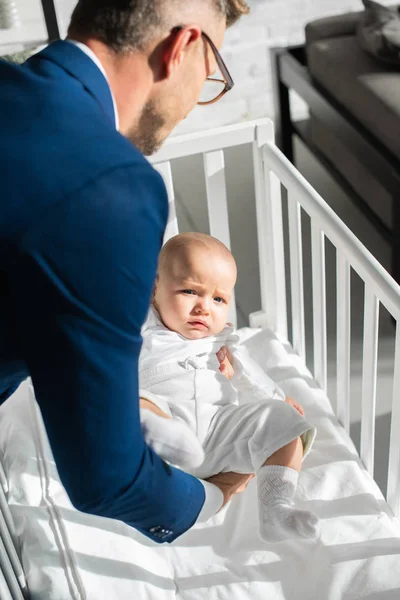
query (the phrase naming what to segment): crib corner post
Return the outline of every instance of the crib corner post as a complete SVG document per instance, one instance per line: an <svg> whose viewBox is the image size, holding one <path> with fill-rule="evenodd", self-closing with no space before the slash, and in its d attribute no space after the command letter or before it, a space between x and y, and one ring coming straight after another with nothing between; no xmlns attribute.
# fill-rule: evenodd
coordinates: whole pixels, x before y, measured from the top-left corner
<svg viewBox="0 0 400 600"><path fill-rule="evenodd" d="M254 319L259 325L270 328L277 333L286 341L288 337L285 270L283 232L281 192L281 185L279 180L270 168L264 155L263 149L269 144L274 144L274 127L272 121L266 120L256 125L253 146L257 224L259 255L261 300L261 311L253 315Z"/></svg>

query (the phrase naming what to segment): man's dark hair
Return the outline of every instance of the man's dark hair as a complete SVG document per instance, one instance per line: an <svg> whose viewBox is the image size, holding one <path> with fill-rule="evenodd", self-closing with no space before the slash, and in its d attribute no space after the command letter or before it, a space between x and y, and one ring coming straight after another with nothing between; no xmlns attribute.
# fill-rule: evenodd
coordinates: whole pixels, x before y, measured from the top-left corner
<svg viewBox="0 0 400 600"><path fill-rule="evenodd" d="M79 0L72 16L68 34L72 38L92 37L104 43L117 53L135 50L142 50L158 31L170 27L181 25L181 23L169 23L171 10L171 5L176 4L180 1L184 4L187 0ZM204 1L208 1L218 14L225 18L228 27L234 23L244 14L248 14L249 8L245 0L198 0L199 4Z"/></svg>

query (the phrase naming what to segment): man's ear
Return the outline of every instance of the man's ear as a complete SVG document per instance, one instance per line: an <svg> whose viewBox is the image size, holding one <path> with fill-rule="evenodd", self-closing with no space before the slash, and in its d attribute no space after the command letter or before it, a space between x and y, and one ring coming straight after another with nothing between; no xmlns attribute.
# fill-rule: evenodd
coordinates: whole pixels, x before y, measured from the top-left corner
<svg viewBox="0 0 400 600"><path fill-rule="evenodd" d="M169 41L165 48L163 59L164 59L165 73L167 78L170 78L182 64L187 52L192 48L192 44L198 41L202 34L202 29L197 25L193 24L181 28L171 33Z"/></svg>

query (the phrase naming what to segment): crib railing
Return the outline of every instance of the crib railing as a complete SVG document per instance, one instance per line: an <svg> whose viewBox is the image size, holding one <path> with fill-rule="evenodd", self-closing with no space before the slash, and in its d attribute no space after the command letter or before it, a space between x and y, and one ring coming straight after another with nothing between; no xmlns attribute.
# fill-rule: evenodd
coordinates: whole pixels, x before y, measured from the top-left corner
<svg viewBox="0 0 400 600"><path fill-rule="evenodd" d="M389 460L387 500L396 516L400 515L400 331L397 325L400 314L400 287L322 198L273 144L267 143L263 149L265 179L277 176L288 192L290 263L292 291L292 304L297 303L293 311L293 347L304 359L304 293L302 276L301 249L298 242L301 237L300 205L311 218L312 244L312 267L314 314L314 377L321 387L326 390L327 347L324 251L326 237L335 245L337 256L336 288L337 292L337 417L348 432L350 428L350 340L351 330L350 301L351 297L350 278L350 268L356 271L364 283L362 394L361 437L360 456L370 475L374 475L376 393L377 384L379 312L380 303L384 306L396 321L396 332Z"/></svg>
<svg viewBox="0 0 400 600"><path fill-rule="evenodd" d="M166 234L166 239L178 232L171 165L173 159L202 153L203 157L210 234L220 239L230 248L229 222L225 174L224 149L242 144L252 144L260 272L261 310L250 315L250 325L271 328L284 340L288 339L288 303L285 272L286 262L284 238L288 235L288 261L289 269L291 342L295 351L306 361L306 339L304 294L302 210L309 215L311 228L311 258L312 280L314 377L323 390L327 391L327 336L325 250L325 242L327 238L336 247L336 275L337 317L336 343L337 353L336 387L337 393L337 417L348 433L350 429L351 301L350 273L352 268L364 282L361 435L360 457L372 477L374 469L379 307L382 303L397 323L400 316L400 288L372 255L279 150L274 144L273 122L265 121L248 123L197 134L172 138L152 160L166 182L170 205L170 217ZM400 331L397 327L396 332L387 496L387 500L395 515L400 517ZM282 206L282 185L287 191L287 222L285 227ZM233 307L232 319L236 324L236 309Z"/></svg>

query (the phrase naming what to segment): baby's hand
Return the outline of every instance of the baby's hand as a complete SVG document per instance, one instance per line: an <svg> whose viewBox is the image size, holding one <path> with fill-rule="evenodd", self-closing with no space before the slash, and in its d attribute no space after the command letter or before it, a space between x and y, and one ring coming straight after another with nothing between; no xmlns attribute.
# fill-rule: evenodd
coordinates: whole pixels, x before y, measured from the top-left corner
<svg viewBox="0 0 400 600"><path fill-rule="evenodd" d="M220 367L219 369L222 374L228 379L232 378L234 374L233 361L234 361L233 356L230 350L224 345L217 353L217 357L220 363Z"/></svg>
<svg viewBox="0 0 400 600"><path fill-rule="evenodd" d="M286 397L285 402L286 402L295 408L303 417L305 414L303 407L294 400L292 398Z"/></svg>

